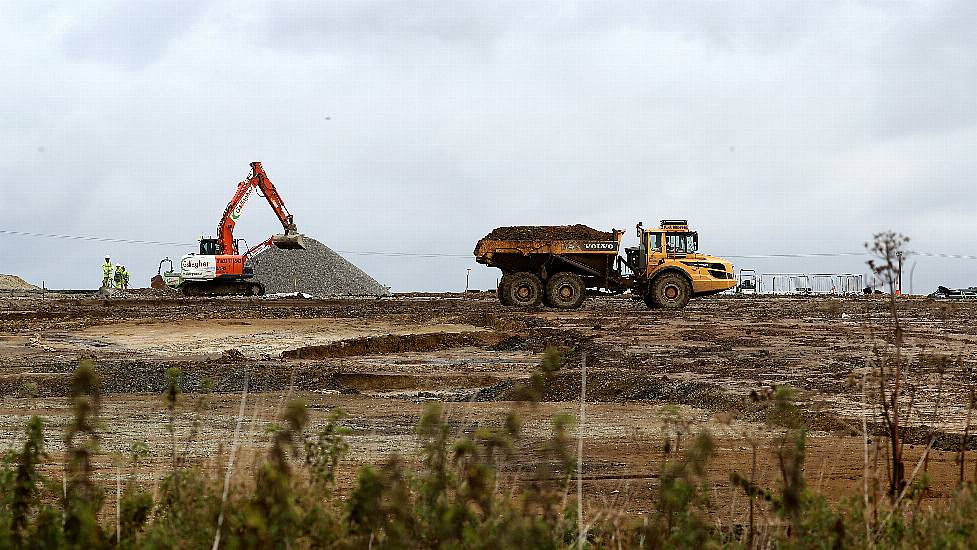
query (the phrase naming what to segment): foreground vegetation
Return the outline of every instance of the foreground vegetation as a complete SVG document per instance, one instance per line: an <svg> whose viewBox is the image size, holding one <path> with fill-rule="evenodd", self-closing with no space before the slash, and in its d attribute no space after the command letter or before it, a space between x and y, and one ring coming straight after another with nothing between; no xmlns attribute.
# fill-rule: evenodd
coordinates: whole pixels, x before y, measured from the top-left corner
<svg viewBox="0 0 977 550"><path fill-rule="evenodd" d="M780 482L771 488L756 485L756 473L730 472L731 482L749 499L750 519L739 525L720 527L710 521L711 493L704 473L715 452L713 440L706 432L685 440L667 433L655 510L638 518L607 510L592 518L579 518L572 488L576 468L568 418L556 418L539 462L515 491L500 479L520 437L519 407L528 405L562 361L558 353L551 351L523 391L528 404L516 405L499 428L454 435L438 406L428 408L417 425L418 457L390 456L380 467L362 466L351 490L337 494L335 472L346 450L341 413L333 413L318 434L306 433L307 411L301 400L290 401L272 435L270 448L248 477L234 471L234 447L224 473L202 468L181 455L174 435L171 468L154 494L130 476L113 495L94 483L92 460L98 449L99 382L94 364L83 360L74 374L72 392L74 417L65 434L66 452L64 479L47 479L37 469L45 460L43 420L35 416L28 421L23 448L6 456L0 476L0 548L566 548L570 547L657 548L691 547L882 548L977 548L977 493L972 485L963 483L947 505L931 512L918 506L925 488L925 476L911 480L900 494L890 495L883 480L868 476L865 495L834 505L806 486L803 474L805 433L790 390L783 387L765 399L768 421L778 434L771 450L777 458ZM169 411L170 429L179 394L180 371L172 370L162 404ZM136 444L127 471L134 471L147 449Z"/></svg>

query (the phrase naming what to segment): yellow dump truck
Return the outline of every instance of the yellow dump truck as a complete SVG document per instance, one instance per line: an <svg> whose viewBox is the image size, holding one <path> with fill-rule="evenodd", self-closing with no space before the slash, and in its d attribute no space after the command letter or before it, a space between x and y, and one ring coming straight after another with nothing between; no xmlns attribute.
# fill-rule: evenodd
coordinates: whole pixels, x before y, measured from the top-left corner
<svg viewBox="0 0 977 550"><path fill-rule="evenodd" d="M662 220L659 229L645 229L640 222L636 227L640 246L624 249L625 257L620 256L623 230L604 232L582 225L556 226L514 226L497 228L477 243L474 253L477 262L500 269L503 273L498 289L500 303L511 306L534 307L543 303L555 308L572 309L580 306L588 292L618 294L629 291L636 297L644 300L649 308L681 309L694 297L710 295L734 288L735 280L732 264L724 259L698 253L698 234L689 229L687 220Z"/></svg>

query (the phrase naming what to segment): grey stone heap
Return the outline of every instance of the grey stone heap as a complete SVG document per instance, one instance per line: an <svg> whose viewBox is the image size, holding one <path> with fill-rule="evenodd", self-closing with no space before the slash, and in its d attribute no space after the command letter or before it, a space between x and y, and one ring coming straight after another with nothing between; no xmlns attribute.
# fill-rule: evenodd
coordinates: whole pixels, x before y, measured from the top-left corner
<svg viewBox="0 0 977 550"><path fill-rule="evenodd" d="M389 296L389 290L360 269L319 241L305 237L306 248L302 250L285 250L272 247L267 248L252 258L255 274L255 279L264 285L266 294L293 293L297 292L309 294L316 297L351 296Z"/></svg>

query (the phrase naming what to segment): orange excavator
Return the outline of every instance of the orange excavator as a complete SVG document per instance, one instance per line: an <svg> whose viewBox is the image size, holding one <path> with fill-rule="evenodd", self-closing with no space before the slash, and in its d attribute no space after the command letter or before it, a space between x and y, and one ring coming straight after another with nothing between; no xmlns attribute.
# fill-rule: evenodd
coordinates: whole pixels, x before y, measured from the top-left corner
<svg viewBox="0 0 977 550"><path fill-rule="evenodd" d="M181 259L179 272L173 269L173 262L167 258L160 262L159 276L165 285L179 289L187 296L263 295L264 289L260 282L251 280L254 276L253 268L247 264L248 258L269 245L284 249L305 249L304 241L281 197L263 169L260 162L252 162L249 177L240 182L219 223L217 238L201 238L199 242L199 253L186 255ZM275 235L241 253L243 239L234 239L233 231L251 195L255 190L265 198L283 226L284 233ZM169 262L168 272L162 272L163 264Z"/></svg>

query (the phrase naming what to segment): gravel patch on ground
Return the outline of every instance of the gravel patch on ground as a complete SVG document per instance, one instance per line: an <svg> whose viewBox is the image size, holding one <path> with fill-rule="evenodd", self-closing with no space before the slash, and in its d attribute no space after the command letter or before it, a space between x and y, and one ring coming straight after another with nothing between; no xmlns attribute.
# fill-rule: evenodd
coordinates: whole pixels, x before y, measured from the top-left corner
<svg viewBox="0 0 977 550"><path fill-rule="evenodd" d="M27 282L18 276L4 274L0 274L0 290L36 290L40 288Z"/></svg>
<svg viewBox="0 0 977 550"><path fill-rule="evenodd" d="M389 290L360 269L319 241L305 237L305 250L286 250L270 247L256 255L253 260L256 280L264 285L267 294L291 293L301 292L317 297L352 296L390 296Z"/></svg>

